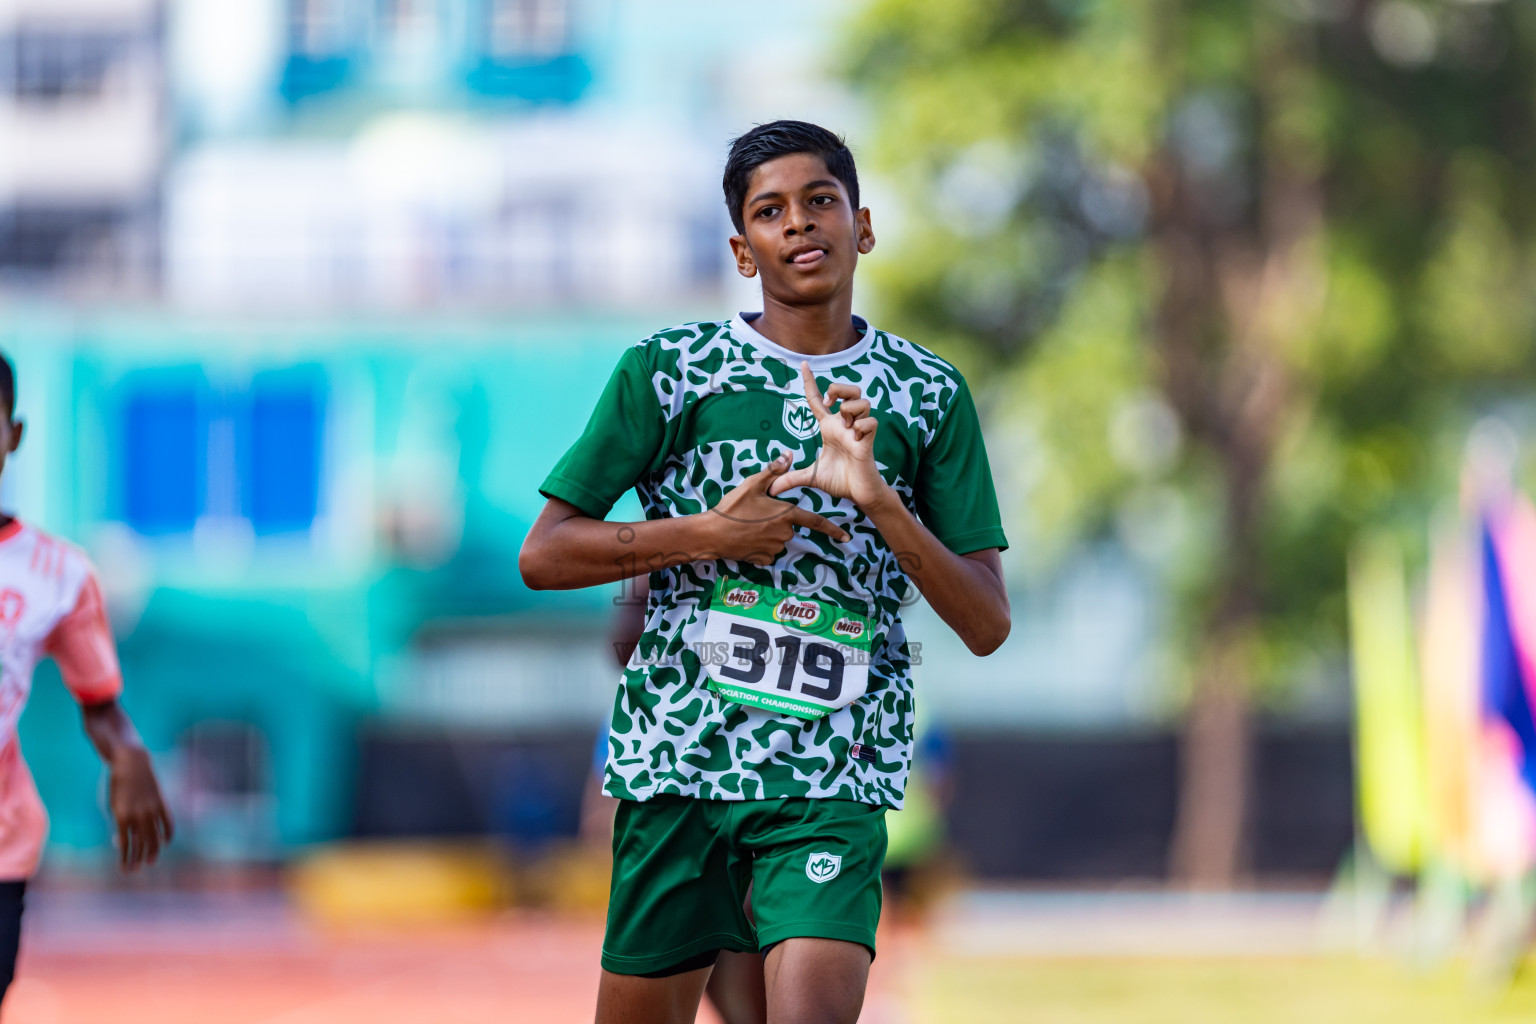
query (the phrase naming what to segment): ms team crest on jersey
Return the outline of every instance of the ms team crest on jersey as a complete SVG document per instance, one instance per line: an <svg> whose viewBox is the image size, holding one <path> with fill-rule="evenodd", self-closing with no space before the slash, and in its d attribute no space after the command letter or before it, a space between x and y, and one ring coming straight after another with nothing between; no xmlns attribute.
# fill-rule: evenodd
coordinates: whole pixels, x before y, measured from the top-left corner
<svg viewBox="0 0 1536 1024"><path fill-rule="evenodd" d="M840 873L842 855L836 855L826 852L814 852L809 855L806 867L806 875L810 880L819 884L832 880Z"/></svg>
<svg viewBox="0 0 1536 1024"><path fill-rule="evenodd" d="M801 440L808 439L817 433L818 427L817 419L804 398L792 398L785 398L783 422L786 429L791 435Z"/></svg>

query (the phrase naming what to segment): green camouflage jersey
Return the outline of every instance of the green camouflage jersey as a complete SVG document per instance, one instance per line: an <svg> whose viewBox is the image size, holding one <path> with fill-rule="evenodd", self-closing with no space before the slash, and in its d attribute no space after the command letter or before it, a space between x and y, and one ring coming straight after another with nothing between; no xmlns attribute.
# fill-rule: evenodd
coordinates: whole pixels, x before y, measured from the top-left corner
<svg viewBox="0 0 1536 1024"><path fill-rule="evenodd" d="M851 536L846 543L800 527L779 559L768 568L724 559L690 562L652 574L646 628L618 689L610 734L604 791L638 801L663 793L723 800L809 797L901 806L911 758L914 708L908 650L898 611L911 588L895 553L854 503L804 486L780 495L832 520ZM823 391L837 380L859 385L879 423L874 450L880 472L927 527L958 554L1006 545L976 411L965 381L953 366L911 342L854 321L861 339L849 349L808 359L759 335L746 315L723 322L689 324L661 332L624 352L582 435L540 489L600 520L626 490L636 488L649 520L701 513L786 450L800 467L813 461L821 447L818 426L805 400L798 366L808 361ZM841 709L813 721L726 701L710 689L711 651L701 640L715 582L723 574L828 602L869 620L873 632L867 693Z"/></svg>

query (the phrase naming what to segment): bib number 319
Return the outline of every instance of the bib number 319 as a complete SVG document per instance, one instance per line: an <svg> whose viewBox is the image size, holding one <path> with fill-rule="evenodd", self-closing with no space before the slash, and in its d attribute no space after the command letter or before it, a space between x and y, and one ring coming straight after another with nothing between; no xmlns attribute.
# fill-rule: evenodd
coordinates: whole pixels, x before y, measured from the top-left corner
<svg viewBox="0 0 1536 1024"><path fill-rule="evenodd" d="M717 581L703 638L712 656L711 687L725 700L810 719L821 717L856 700L867 691L871 629L869 621L824 602L733 579Z"/></svg>

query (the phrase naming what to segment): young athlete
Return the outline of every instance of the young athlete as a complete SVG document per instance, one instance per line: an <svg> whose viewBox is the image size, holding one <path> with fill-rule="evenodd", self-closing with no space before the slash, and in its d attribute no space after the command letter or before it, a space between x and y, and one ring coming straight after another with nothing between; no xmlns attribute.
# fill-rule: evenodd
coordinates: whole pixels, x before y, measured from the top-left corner
<svg viewBox="0 0 1536 1024"><path fill-rule="evenodd" d="M532 588L585 588L650 571L647 627L615 697L605 789L620 799L597 1016L599 1024L691 1022L718 951L762 952L770 1022L855 1022L862 1004L880 910L885 808L901 806L911 755L914 707L900 606L913 584L974 653L989 654L1005 639L1011 623L998 552L1006 545L974 404L961 374L934 354L852 316L852 287L858 256L874 246L869 210L860 207L853 157L837 135L801 121L759 125L733 142L722 182L736 233L730 241L741 274L762 279L763 312L665 330L625 351L582 435L543 483L546 506L525 540L519 565ZM615 499L635 486L648 513L644 523L603 523ZM742 903L751 887L752 920Z"/></svg>
<svg viewBox="0 0 1536 1024"><path fill-rule="evenodd" d="M123 687L114 644L92 567L78 549L0 513L0 999L14 976L26 882L37 867L49 823L19 746L16 727L29 694L35 665L44 655L53 657L65 684L81 705L85 731L110 771L109 799L121 867L130 871L155 860L174 830L148 755L118 699ZM16 380L12 364L0 353L0 472L23 438L23 423L15 418Z"/></svg>

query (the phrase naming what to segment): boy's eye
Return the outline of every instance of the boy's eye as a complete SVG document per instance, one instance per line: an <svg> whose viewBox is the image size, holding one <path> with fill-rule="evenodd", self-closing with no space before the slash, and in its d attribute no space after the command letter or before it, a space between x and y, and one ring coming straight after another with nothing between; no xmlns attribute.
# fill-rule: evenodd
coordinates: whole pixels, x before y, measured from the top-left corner
<svg viewBox="0 0 1536 1024"><path fill-rule="evenodd" d="M810 201L812 205L826 205L835 201L834 196L824 194L813 197Z"/></svg>
<svg viewBox="0 0 1536 1024"><path fill-rule="evenodd" d="M775 206L766 206L758 209L756 216L761 217L759 218L770 216L778 212L779 208Z"/></svg>

